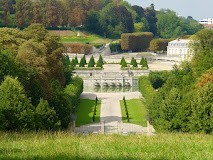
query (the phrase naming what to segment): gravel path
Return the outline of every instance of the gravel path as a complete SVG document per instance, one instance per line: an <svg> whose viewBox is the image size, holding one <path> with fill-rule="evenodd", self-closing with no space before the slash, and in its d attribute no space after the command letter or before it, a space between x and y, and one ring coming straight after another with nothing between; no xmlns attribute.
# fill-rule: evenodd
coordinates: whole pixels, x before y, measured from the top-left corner
<svg viewBox="0 0 213 160"><path fill-rule="evenodd" d="M122 123L122 118L120 106L120 100L122 100L124 95L126 100L131 99L137 98L141 98L141 93L139 92L110 93L91 93L87 92L89 93L83 93L81 96L81 98L93 99L93 101L96 97L97 96L101 101L101 112L100 119L102 123L104 123L105 128L105 132L108 133L128 132L147 132L147 131L146 127L130 124L126 124ZM81 127L85 129L88 128L91 130L91 128L94 128L93 132L98 132L100 129L100 127L96 127L92 126L95 124L90 124L92 125L87 125L87 127L83 126Z"/></svg>

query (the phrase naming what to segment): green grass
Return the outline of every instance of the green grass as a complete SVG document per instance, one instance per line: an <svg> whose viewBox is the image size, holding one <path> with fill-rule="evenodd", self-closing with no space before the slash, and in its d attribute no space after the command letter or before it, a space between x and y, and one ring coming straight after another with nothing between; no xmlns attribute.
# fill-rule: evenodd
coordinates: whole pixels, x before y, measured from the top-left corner
<svg viewBox="0 0 213 160"><path fill-rule="evenodd" d="M145 127L147 124L146 120L146 116L147 114L146 109L143 103L142 99L133 99L131 100L126 100L126 102L128 110L129 115L130 123L137 124ZM125 111L124 103L122 99L120 102L122 115L122 121L125 123L127 123L127 119Z"/></svg>
<svg viewBox="0 0 213 160"><path fill-rule="evenodd" d="M97 159L116 160L136 160L140 159L147 160L168 160L172 159L179 160L212 160L213 154L213 135L193 134L161 134L153 136L137 135L130 135L126 136L118 135L87 135L89 136L73 135L70 133L63 133L59 132L57 133L22 133L24 134L16 133L0 133L0 159L9 160L33 160L37 159L42 160L66 160L81 159L86 160L88 159L93 160Z"/></svg>
<svg viewBox="0 0 213 160"><path fill-rule="evenodd" d="M95 108L95 100L84 99L80 99L80 101L79 105L76 110L76 127L87 124L90 124L92 120L94 108ZM98 105L97 106L95 122L99 122L100 120L100 109L101 103L102 102L98 101Z"/></svg>

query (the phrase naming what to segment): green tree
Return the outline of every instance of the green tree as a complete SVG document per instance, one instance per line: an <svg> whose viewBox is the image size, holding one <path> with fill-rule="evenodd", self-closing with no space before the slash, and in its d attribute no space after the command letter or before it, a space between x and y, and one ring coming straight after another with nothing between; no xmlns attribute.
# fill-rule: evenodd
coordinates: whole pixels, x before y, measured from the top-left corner
<svg viewBox="0 0 213 160"><path fill-rule="evenodd" d="M138 67L138 65L136 59L134 59L132 66L134 67Z"/></svg>
<svg viewBox="0 0 213 160"><path fill-rule="evenodd" d="M80 61L79 67L85 67L86 63L85 64L86 61L85 56L83 56Z"/></svg>
<svg viewBox="0 0 213 160"><path fill-rule="evenodd" d="M76 55L75 57L75 63L77 66L78 63L78 59Z"/></svg>
<svg viewBox="0 0 213 160"><path fill-rule="evenodd" d="M212 83L208 83L203 88L199 89L193 97L193 99L191 105L192 113L190 117L190 128L192 132L193 132L212 133L213 129L213 98L212 100L213 94L213 85Z"/></svg>
<svg viewBox="0 0 213 160"><path fill-rule="evenodd" d="M60 124L60 121L58 121L58 116L57 118L55 110L50 107L48 103L49 102L43 99L40 99L40 101L38 105L35 110L36 127L37 130L54 130L58 128L59 128Z"/></svg>
<svg viewBox="0 0 213 160"><path fill-rule="evenodd" d="M146 8L145 12L146 18L147 22L148 20L149 26L149 31L153 33L155 36L157 34L157 30L156 23L157 22L156 13L154 6L154 4L151 4L150 7Z"/></svg>
<svg viewBox="0 0 213 160"><path fill-rule="evenodd" d="M125 59L124 58L121 64L121 68L123 68L127 67L127 64Z"/></svg>
<svg viewBox="0 0 213 160"><path fill-rule="evenodd" d="M125 62L125 58L123 56L120 62L120 64L121 66L124 60Z"/></svg>
<svg viewBox="0 0 213 160"><path fill-rule="evenodd" d="M95 63L94 57L92 56L89 61L88 66L89 67L94 67Z"/></svg>
<svg viewBox="0 0 213 160"><path fill-rule="evenodd" d="M196 34L193 38L193 40L191 44L192 49L191 51L193 55L192 62L192 66L194 69L196 76L198 77L207 70L213 67L213 55L212 57L213 51L213 31L211 30L209 30L205 29L207 30L202 30L197 33Z"/></svg>
<svg viewBox="0 0 213 160"><path fill-rule="evenodd" d="M30 101L25 94L23 87L19 81L15 78L14 78L7 76L4 81L0 86L0 122L1 124L0 129L3 130L30 130L35 128L34 117L34 108L32 105Z"/></svg>
<svg viewBox="0 0 213 160"><path fill-rule="evenodd" d="M103 62L101 58L99 58L99 60L97 62L96 67L104 68L103 67Z"/></svg>
<svg viewBox="0 0 213 160"><path fill-rule="evenodd" d="M133 65L135 61L135 58L133 56L131 59L130 65Z"/></svg>

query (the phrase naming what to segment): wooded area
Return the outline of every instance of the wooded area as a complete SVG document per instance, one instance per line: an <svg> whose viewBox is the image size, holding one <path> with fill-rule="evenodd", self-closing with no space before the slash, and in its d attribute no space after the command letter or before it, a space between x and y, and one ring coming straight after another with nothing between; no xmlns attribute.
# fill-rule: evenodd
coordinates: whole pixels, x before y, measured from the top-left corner
<svg viewBox="0 0 213 160"><path fill-rule="evenodd" d="M186 18L177 16L177 14L170 10L164 10L156 11L153 4L145 9L136 5L132 6L125 1L121 0L0 0L0 27L10 27L14 28L17 27L21 29L28 27L31 23L39 23L44 25L48 29L81 29L106 37L115 38L119 38L122 33L143 32L152 32L155 37L169 38L173 37L176 38L185 35L191 35L200 30L202 26L190 16Z"/></svg>

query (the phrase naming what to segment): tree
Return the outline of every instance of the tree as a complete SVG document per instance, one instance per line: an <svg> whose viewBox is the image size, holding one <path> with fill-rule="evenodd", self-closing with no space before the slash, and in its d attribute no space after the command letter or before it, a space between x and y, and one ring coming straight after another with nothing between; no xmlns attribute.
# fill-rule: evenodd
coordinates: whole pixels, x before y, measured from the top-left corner
<svg viewBox="0 0 213 160"><path fill-rule="evenodd" d="M134 67L138 67L138 65L136 59L134 59L132 66Z"/></svg>
<svg viewBox="0 0 213 160"><path fill-rule="evenodd" d="M19 81L15 78L14 78L7 76L4 81L0 86L0 122L1 124L0 129L3 130L30 130L35 128L34 121L34 108L32 105L30 101L25 94L23 87Z"/></svg>
<svg viewBox="0 0 213 160"><path fill-rule="evenodd" d="M123 56L120 62L120 64L121 66L124 60L125 62L125 58Z"/></svg>
<svg viewBox="0 0 213 160"><path fill-rule="evenodd" d="M119 37L121 33L132 33L134 30L133 20L132 15L128 10L126 6L121 5L117 5L110 3L112 4L110 4L103 8L100 14L100 23L105 36L108 37Z"/></svg>
<svg viewBox="0 0 213 160"><path fill-rule="evenodd" d="M78 63L78 59L76 55L75 57L75 63L77 66Z"/></svg>
<svg viewBox="0 0 213 160"><path fill-rule="evenodd" d="M90 59L89 64L88 62L88 67L94 67L95 63L95 61L93 55Z"/></svg>
<svg viewBox="0 0 213 160"><path fill-rule="evenodd" d="M85 55L81 58L80 62L79 67L85 67L86 63L86 60Z"/></svg>
<svg viewBox="0 0 213 160"><path fill-rule="evenodd" d="M133 56L131 59L130 65L133 65L135 60L135 58Z"/></svg>
<svg viewBox="0 0 213 160"><path fill-rule="evenodd" d="M213 45L212 47L213 41L213 31L211 30L201 30L194 36L191 45L192 50L191 51L193 55L192 62L192 66L197 77L198 77L207 70L213 67L213 55L212 57L213 51Z"/></svg>
<svg viewBox="0 0 213 160"><path fill-rule="evenodd" d="M123 68L127 67L127 63L126 62L124 58L121 64L121 68Z"/></svg>
<svg viewBox="0 0 213 160"><path fill-rule="evenodd" d="M146 8L145 12L146 18L147 22L148 21L150 29L149 31L153 33L155 36L157 34L157 30L156 23L157 21L155 7L154 9L154 4L151 4L150 7Z"/></svg>
<svg viewBox="0 0 213 160"><path fill-rule="evenodd" d="M104 68L103 67L103 63L104 65L103 60L103 59L101 55L100 54L99 60L97 62L96 67Z"/></svg>
<svg viewBox="0 0 213 160"><path fill-rule="evenodd" d="M36 127L37 130L54 130L58 128L59 128L60 124L60 121L58 121L58 116L57 118L56 113L54 109L49 106L48 101L44 100L45 99L40 99L40 101L38 105L35 110Z"/></svg>

